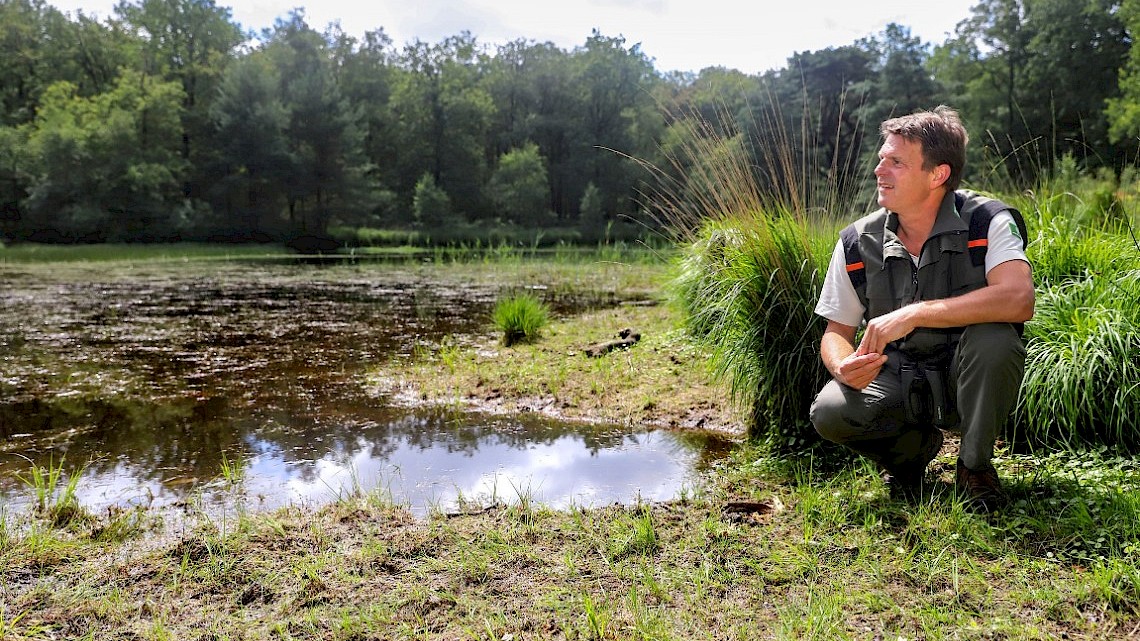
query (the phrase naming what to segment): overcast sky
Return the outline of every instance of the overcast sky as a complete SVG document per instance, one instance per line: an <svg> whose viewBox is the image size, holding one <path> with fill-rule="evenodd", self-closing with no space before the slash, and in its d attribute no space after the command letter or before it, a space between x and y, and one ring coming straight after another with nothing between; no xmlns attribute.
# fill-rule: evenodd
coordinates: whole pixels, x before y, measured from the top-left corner
<svg viewBox="0 0 1140 641"><path fill-rule="evenodd" d="M658 71L697 71L708 66L722 66L752 73L783 67L792 53L845 45L863 37L878 34L890 21L905 25L926 42L940 45L979 0L940 0L934 3L905 0L570 0L304 0L217 0L217 5L231 8L234 20L244 28L260 31L295 7L304 7L308 24L321 31L330 22L339 21L344 31L357 36L380 27L400 46L417 39L432 43L467 30L483 44L494 45L517 39L549 41L567 51L583 44L596 27L605 37L625 36L627 45L640 44L642 52L654 60ZM69 13L81 8L87 15L109 16L116 0L48 0L51 5Z"/></svg>

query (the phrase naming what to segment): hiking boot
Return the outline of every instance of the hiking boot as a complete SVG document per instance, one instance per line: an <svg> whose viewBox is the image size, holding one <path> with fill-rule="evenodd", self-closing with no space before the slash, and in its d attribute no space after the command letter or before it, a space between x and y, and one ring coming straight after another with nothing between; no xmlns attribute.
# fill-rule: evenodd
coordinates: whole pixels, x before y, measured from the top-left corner
<svg viewBox="0 0 1140 641"><path fill-rule="evenodd" d="M911 462L894 466L884 466L884 472L883 479L888 488L891 498L900 499L907 499L917 497L920 492L927 465L937 456L944 442L943 432L939 428L934 428L923 434L923 444L919 456Z"/></svg>
<svg viewBox="0 0 1140 641"><path fill-rule="evenodd" d="M983 512L990 512L1002 504L1005 499L1000 480L995 469L991 466L984 469L974 470L966 467L958 458L956 470L956 486L959 492L964 495L970 507Z"/></svg>

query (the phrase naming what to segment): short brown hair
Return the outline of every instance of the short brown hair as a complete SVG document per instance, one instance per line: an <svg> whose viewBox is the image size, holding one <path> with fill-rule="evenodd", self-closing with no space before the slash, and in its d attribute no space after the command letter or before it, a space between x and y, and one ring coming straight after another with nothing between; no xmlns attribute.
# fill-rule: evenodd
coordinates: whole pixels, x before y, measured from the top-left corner
<svg viewBox="0 0 1140 641"><path fill-rule="evenodd" d="M909 141L921 143L924 164L923 169L928 171L941 164L947 164L950 168L950 174L945 183L948 191L956 190L961 182L966 160L966 149L969 139L968 134L959 117L957 111L942 104L931 111L919 111L884 121L879 130L884 139L892 133Z"/></svg>

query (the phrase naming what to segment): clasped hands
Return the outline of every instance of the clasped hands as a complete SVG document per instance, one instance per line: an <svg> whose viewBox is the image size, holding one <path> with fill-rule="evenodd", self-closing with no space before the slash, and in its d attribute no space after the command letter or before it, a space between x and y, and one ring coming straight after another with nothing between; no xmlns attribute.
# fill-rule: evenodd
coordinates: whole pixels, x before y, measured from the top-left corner
<svg viewBox="0 0 1140 641"><path fill-rule="evenodd" d="M858 390L864 389L876 378L888 359L883 352L888 344L910 334L916 327L913 318L913 306L907 306L877 317L869 321L858 346L854 352L841 361L835 374L841 383Z"/></svg>

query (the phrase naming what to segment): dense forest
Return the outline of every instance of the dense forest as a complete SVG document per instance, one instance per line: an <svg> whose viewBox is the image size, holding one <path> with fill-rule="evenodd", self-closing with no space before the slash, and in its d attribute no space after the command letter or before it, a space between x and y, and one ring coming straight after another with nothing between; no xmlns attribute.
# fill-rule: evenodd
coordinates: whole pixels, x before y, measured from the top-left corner
<svg viewBox="0 0 1140 641"><path fill-rule="evenodd" d="M551 238L595 241L605 235L638 234L664 224L652 197L665 191L683 208L686 181L699 174L702 156L736 150L749 154L760 184L783 190L792 184L837 194L865 192L866 161L877 145L877 124L887 116L945 103L959 108L974 138L968 180L1029 187L1060 165L1119 178L1137 158L1140 129L1140 51L1132 51L1132 33L1140 27L1140 0L981 0L944 43L923 43L903 24L845 46L794 54L784 68L753 76L718 66L694 74L658 71L640 46L596 32L572 50L525 39L490 48L466 31L439 42L394 43L380 28L355 39L335 24L318 31L299 9L260 34L246 32L213 0L123 0L106 20L62 13L41 0L0 0L0 236L6 242L297 241L319 244L344 229L401 230L441 240L465 229L478 236L494 229L541 230ZM721 147L693 145L711 134Z"/></svg>

